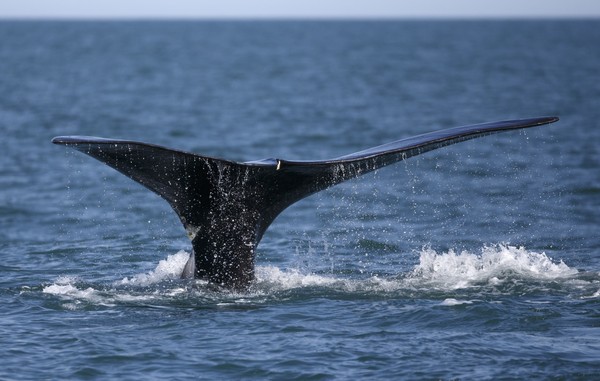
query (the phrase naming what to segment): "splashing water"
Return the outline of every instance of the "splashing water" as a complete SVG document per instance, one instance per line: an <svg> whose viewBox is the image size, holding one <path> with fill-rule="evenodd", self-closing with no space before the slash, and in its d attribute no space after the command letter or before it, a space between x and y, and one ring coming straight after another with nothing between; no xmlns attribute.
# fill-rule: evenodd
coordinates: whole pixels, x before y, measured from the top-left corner
<svg viewBox="0 0 600 381"><path fill-rule="evenodd" d="M484 247L478 255L464 251L457 255L453 250L440 254L429 248L423 249L420 254L420 262L414 269L410 275L412 279L437 287L448 289L457 289L471 287L482 283L499 284L511 276L525 280L552 280L572 278L578 274L577 270L569 267L561 261L557 263L553 262L546 254L528 251L524 248L500 244Z"/></svg>
<svg viewBox="0 0 600 381"><path fill-rule="evenodd" d="M139 274L129 278L125 278L120 281L115 283L115 285L126 285L147 286L169 279L180 279L183 269L189 258L190 254L182 250L175 254L169 255L166 259L159 261L159 262L155 270L145 274Z"/></svg>
<svg viewBox="0 0 600 381"><path fill-rule="evenodd" d="M181 280L180 275L189 257L189 253L180 251L159 262L154 270L117 281L107 286L93 286L73 277L60 277L52 284L43 288L44 293L57 295L67 299L99 305L110 305L127 302L167 302L183 295L191 296L191 303L200 302L220 303L225 300L269 296L277 299L276 293L293 290L314 290L320 294L329 292L389 296L431 297L431 291L450 292L461 289L474 289L480 292L489 286L499 286L511 279L521 282L561 282L565 284L577 277L579 272L560 261L556 263L544 253L529 251L524 248L505 245L495 245L482 248L479 253L462 252L457 254L452 250L440 253L430 248L425 248L420 251L419 263L409 272L390 277L373 276L359 279L351 276L326 275L303 272L297 269L282 269L272 266L256 266L256 282L246 294L242 295L207 287L207 282ZM451 306L471 302L447 297L442 305Z"/></svg>
<svg viewBox="0 0 600 381"><path fill-rule="evenodd" d="M96 290L90 287L83 289L78 289L74 284L78 283L78 279L74 277L60 277L51 285L47 286L42 289L44 293L59 295L68 295L74 298L83 299L93 299L96 292Z"/></svg>

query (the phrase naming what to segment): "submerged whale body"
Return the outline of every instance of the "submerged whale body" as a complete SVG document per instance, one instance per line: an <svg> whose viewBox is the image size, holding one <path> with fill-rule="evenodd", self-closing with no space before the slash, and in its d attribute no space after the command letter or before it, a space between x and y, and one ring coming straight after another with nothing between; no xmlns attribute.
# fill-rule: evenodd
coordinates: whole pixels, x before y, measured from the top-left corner
<svg viewBox="0 0 600 381"><path fill-rule="evenodd" d="M178 215L192 243L193 250L181 276L201 278L228 288L241 289L248 287L254 278L254 260L256 248L268 227L281 212L296 201L337 184L399 161L448 145L495 133L544 125L558 121L557 116L495 122L458 127L424 134L400 140L329 160L303 161L291 161L280 159L269 159L241 163L184 152L155 145L132 141L80 136L56 136L51 142L74 148L103 162L155 192L167 201Z"/></svg>

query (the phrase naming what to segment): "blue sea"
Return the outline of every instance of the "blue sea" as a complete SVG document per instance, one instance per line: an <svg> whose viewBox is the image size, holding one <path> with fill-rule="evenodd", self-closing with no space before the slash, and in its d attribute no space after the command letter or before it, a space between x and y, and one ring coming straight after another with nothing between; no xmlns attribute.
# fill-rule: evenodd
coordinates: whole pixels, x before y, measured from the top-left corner
<svg viewBox="0 0 600 381"><path fill-rule="evenodd" d="M323 380L599 380L600 368L600 20L445 21L0 21L0 380L162 380L166 379ZM450 146L418 156L303 199L282 213L267 232L257 250L257 279L246 292L231 292L179 276L192 248L179 219L164 200L128 178L81 153L49 143L56 135L85 135L136 140L241 162L271 157L293 160L334 158L391 141L445 128L489 121L559 115L558 123L521 132L503 133Z"/></svg>

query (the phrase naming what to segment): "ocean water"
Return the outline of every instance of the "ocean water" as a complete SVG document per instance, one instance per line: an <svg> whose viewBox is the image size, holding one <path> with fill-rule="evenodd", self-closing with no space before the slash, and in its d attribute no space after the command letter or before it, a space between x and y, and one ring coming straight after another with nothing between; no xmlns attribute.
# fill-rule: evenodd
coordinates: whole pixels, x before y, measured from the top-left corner
<svg viewBox="0 0 600 381"><path fill-rule="evenodd" d="M397 379L521 379L594 380L600 373L600 21L425 21L83 22L1 21L0 33L0 379L257 379L294 380ZM242 162L271 156L287 159L326 159L429 131L466 124L556 114L560 122L524 132L500 134L457 144L407 160L302 200L280 215L262 240L257 253L257 280L247 292L230 293L199 281L178 279L192 248L176 215L162 199L120 174L83 154L50 144L52 136L76 134L138 140Z"/></svg>

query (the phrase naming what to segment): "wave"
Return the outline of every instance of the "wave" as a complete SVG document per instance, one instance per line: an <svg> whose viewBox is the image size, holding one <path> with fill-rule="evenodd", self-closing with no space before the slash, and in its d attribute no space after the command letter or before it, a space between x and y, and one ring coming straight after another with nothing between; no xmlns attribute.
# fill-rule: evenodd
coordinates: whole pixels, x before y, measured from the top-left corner
<svg viewBox="0 0 600 381"><path fill-rule="evenodd" d="M514 294L516 285L520 285L519 294L551 290L548 286L559 284L568 289L572 286L584 290L583 298L599 298L600 294L597 285L600 281L600 274L595 274L593 279L580 279L581 272L560 261L556 261L546 255L520 247L499 244L484 247L477 253L465 251L458 253L454 251L438 252L430 248L422 248L419 253L419 262L412 270L387 277L372 275L363 276L307 273L297 269L283 269L273 266L257 266L255 284L246 293L235 293L217 288L204 281L180 279L180 275L189 257L189 253L180 251L160 261L154 270L116 281L108 285L91 285L73 277L60 277L53 283L42 288L43 293L57 295L69 303L65 308L77 308L77 304L111 305L122 303L163 303L183 299L198 303L220 304L258 302L268 299L278 299L278 295L292 291L304 292L305 296L332 293L354 294L358 297L367 296L426 298L443 298L442 305L448 306L470 304L471 300L452 297L470 291L481 297L484 292Z"/></svg>
<svg viewBox="0 0 600 381"><path fill-rule="evenodd" d="M579 271L566 265L562 260L557 263L544 253L539 253L520 247L500 244L496 245L483 247L479 253L472 253L465 251L458 254L452 250L439 254L434 250L426 248L421 251L419 264L413 270L410 277L428 285L449 289L458 289L471 287L485 283L494 284L500 284L508 279L516 279L535 281L542 281L568 279L577 276Z"/></svg>

